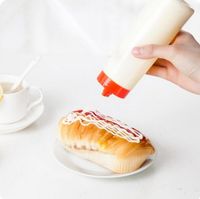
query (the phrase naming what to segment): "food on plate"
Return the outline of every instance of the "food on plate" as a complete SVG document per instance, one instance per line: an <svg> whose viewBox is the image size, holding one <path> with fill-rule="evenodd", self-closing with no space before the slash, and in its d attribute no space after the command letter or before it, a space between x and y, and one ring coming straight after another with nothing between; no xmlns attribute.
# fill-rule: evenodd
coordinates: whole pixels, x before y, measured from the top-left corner
<svg viewBox="0 0 200 199"><path fill-rule="evenodd" d="M127 173L132 172L140 168L145 161L152 155L155 153L155 150L148 138L147 138L140 132L134 128L132 128L125 124L108 116L103 115L97 111L76 110L70 113L61 119L59 125L59 131L60 139L63 145L66 150L76 154L82 158L89 160L110 170L117 173Z"/></svg>

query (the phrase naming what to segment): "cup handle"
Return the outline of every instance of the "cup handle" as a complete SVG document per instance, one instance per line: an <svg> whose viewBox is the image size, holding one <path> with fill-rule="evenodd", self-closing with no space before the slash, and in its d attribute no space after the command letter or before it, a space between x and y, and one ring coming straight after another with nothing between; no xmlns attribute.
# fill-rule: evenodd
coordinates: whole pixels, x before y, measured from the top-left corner
<svg viewBox="0 0 200 199"><path fill-rule="evenodd" d="M39 95L37 99L35 101L31 102L32 103L28 106L27 111L29 111L36 106L40 104L43 100L43 94L41 90L41 89L34 87L30 87L29 90L29 92L33 92L31 91L36 92L39 94Z"/></svg>

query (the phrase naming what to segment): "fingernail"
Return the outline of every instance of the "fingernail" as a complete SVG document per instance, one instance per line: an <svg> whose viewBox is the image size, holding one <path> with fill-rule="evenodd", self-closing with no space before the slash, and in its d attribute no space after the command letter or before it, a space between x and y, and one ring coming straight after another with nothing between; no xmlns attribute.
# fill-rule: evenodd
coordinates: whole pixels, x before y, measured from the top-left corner
<svg viewBox="0 0 200 199"><path fill-rule="evenodd" d="M132 53L135 55L140 55L141 53L141 48L139 47L135 47L134 49L133 47Z"/></svg>

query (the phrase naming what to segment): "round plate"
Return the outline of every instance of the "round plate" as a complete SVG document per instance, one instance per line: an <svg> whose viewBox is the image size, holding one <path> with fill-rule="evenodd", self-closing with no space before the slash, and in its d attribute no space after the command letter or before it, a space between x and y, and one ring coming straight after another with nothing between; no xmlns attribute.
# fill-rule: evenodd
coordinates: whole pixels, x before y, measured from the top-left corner
<svg viewBox="0 0 200 199"><path fill-rule="evenodd" d="M151 166L155 158L155 155L154 155L145 161L145 163L137 170L133 172L129 173L122 174L118 174L99 166L87 160L85 160L81 158L70 152L66 151L59 141L57 140L55 143L54 150L54 154L57 160L67 169L78 174L90 177L99 178L116 178L128 176L136 174L141 172Z"/></svg>
<svg viewBox="0 0 200 199"><path fill-rule="evenodd" d="M15 123L4 125L0 124L0 134L4 134L16 132L21 130L24 129L32 124L37 120L39 119L39 118L42 114L44 110L44 106L42 103L30 110L27 115L21 120Z"/></svg>

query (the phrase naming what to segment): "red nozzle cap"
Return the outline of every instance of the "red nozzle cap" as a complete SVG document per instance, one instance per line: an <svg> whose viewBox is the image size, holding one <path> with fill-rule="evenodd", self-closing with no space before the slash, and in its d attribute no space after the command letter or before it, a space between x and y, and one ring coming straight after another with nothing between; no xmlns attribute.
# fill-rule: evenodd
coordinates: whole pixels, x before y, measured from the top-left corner
<svg viewBox="0 0 200 199"><path fill-rule="evenodd" d="M125 98L129 92L130 91L122 87L113 81L102 71L97 78L98 81L104 88L102 95L107 97L111 95L112 94L113 94L118 97L123 98Z"/></svg>

